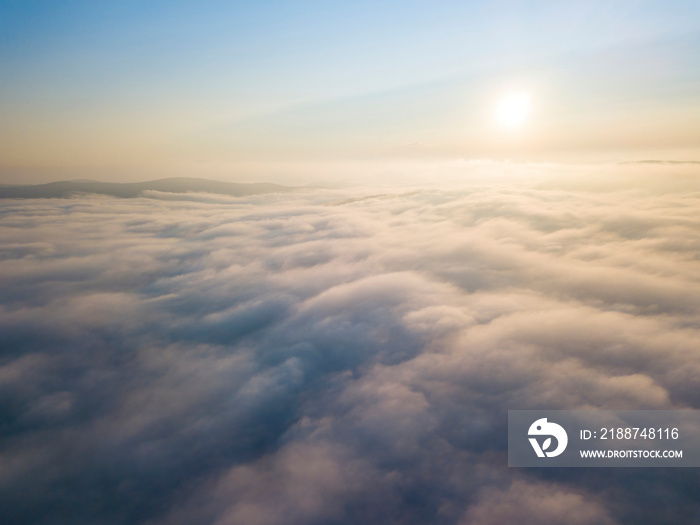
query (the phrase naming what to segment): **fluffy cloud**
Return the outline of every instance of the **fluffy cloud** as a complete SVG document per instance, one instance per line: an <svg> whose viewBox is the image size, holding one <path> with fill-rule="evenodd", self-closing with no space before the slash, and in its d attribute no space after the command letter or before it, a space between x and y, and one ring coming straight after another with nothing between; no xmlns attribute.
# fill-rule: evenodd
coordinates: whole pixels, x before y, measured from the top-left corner
<svg viewBox="0 0 700 525"><path fill-rule="evenodd" d="M651 469L640 474L607 469L545 471L506 468L506 412L518 408L700 408L699 299L700 197L697 193L636 190L597 191L509 184L407 192L324 190L241 198L151 193L135 200L90 196L61 199L4 201L0 224L0 493L6 523L291 524L336 523L458 524L529 523L693 523L699 506L697 473Z"/></svg>

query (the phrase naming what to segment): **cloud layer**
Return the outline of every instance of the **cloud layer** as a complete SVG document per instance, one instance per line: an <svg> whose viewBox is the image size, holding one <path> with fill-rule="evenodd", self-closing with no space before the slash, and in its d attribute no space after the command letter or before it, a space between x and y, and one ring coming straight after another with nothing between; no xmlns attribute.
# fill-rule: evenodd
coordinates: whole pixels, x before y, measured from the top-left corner
<svg viewBox="0 0 700 525"><path fill-rule="evenodd" d="M371 190L315 190L300 194L232 198L213 195L169 196L153 192L142 198L125 200L93 196L68 199L3 201L0 221L0 496L6 523L275 525L368 523L481 525L501 523L546 524L696 523L700 476L691 469L544 469L508 469L506 445L507 409L532 408L598 408L625 409L700 408L700 322L700 193L647 191L643 188L596 192L510 184L378 194Z"/></svg>

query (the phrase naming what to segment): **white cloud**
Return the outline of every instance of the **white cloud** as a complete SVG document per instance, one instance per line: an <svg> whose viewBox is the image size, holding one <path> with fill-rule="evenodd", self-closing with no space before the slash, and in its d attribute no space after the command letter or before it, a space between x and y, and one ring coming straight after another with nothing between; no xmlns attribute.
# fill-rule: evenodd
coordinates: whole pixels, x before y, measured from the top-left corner
<svg viewBox="0 0 700 525"><path fill-rule="evenodd" d="M65 200L7 201L0 223L0 330L1 494L11 523L109 522L194 523L502 523L517 515L531 523L549 523L574 514L579 523L656 522L671 518L687 524L698 499L682 490L689 478L648 472L634 480L623 477L613 496L601 481L606 473L544 475L538 472L511 472L505 468L505 413L508 408L697 408L699 283L700 195L638 190L607 193L518 185L473 185L462 189L424 190L362 200L376 191L321 190L237 199L208 196L126 199L83 197ZM650 506L662 484L675 509Z"/></svg>

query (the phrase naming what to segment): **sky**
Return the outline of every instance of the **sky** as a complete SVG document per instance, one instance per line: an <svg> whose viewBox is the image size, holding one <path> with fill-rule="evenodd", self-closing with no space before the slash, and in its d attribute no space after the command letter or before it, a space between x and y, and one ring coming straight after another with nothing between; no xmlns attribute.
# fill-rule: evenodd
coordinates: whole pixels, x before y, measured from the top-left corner
<svg viewBox="0 0 700 525"><path fill-rule="evenodd" d="M255 195L210 182L175 180L127 187L81 181L42 188L0 188L0 344L0 504L3 525L550 525L698 525L700 472L697 468L508 468L508 409L700 410L700 3L635 1L522 2L374 1L64 1L0 0L0 185L81 179L122 182L186 176L237 182L271 182L294 186L257 185Z"/></svg>
<svg viewBox="0 0 700 525"><path fill-rule="evenodd" d="M695 2L619 1L374 2L268 1L251 2L79 1L48 2L3 0L0 4L0 183L29 183L81 178L127 182L169 176L196 176L227 180L304 184L320 180L349 180L357 170L374 176L411 165L480 160L547 163L609 163L643 160L700 160L700 6ZM500 127L494 115L500 100L512 93L527 93L531 102L526 122L514 129Z"/></svg>

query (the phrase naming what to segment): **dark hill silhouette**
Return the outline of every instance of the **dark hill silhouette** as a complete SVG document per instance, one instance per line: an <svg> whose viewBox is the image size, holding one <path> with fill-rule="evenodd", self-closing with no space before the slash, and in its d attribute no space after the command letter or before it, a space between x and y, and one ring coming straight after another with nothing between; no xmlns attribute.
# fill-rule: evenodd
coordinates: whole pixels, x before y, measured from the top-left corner
<svg viewBox="0 0 700 525"><path fill-rule="evenodd" d="M0 186L0 198L59 198L81 193L101 194L124 198L133 198L148 190L173 193L210 193L237 196L245 196L259 194L292 191L296 188L270 183L231 183L204 179L184 178L171 178L135 183L119 183L88 181L63 181L44 184L32 185Z"/></svg>

